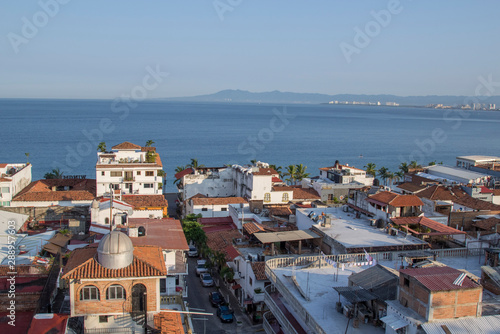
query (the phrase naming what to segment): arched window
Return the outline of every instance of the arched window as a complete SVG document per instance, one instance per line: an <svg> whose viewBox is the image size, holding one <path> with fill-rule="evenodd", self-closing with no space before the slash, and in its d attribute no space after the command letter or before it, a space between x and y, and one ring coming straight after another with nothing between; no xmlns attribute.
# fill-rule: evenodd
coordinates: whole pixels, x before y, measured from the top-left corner
<svg viewBox="0 0 500 334"><path fill-rule="evenodd" d="M283 193L282 197L282 201L284 202L288 202L289 201L289 197L288 193Z"/></svg>
<svg viewBox="0 0 500 334"><path fill-rule="evenodd" d="M264 198L264 202L270 202L271 200L271 194L269 193L265 193Z"/></svg>
<svg viewBox="0 0 500 334"><path fill-rule="evenodd" d="M93 285L87 285L89 286L84 286L80 291L80 300L84 301L87 300L99 300L100 298L100 296L99 291L97 287Z"/></svg>
<svg viewBox="0 0 500 334"><path fill-rule="evenodd" d="M115 284L116 285L112 285L107 289L106 294L106 299L126 299L126 295L125 290L121 285Z"/></svg>

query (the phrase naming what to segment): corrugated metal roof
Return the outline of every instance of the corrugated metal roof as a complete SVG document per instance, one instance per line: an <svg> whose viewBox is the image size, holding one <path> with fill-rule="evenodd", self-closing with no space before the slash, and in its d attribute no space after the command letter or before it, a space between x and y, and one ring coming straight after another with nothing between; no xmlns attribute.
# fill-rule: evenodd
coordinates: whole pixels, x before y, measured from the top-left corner
<svg viewBox="0 0 500 334"><path fill-rule="evenodd" d="M287 231L271 233L265 232L260 232L254 234L260 242L264 244L268 243L288 241L295 241L300 240L320 238L320 236L311 231L303 230L299 230L295 231Z"/></svg>
<svg viewBox="0 0 500 334"><path fill-rule="evenodd" d="M422 329L428 334L448 334L443 328L444 325L448 329L449 333L456 334L473 334L477 333L486 334L498 334L500 331L500 315L495 315L493 316L487 316L475 318L464 318L439 322L435 322L422 324Z"/></svg>
<svg viewBox="0 0 500 334"><path fill-rule="evenodd" d="M480 285L472 280L468 277L466 277L461 285L456 285L452 283L462 274L462 271L448 267L429 267L425 268L416 268L404 269L399 272L415 278L427 288L432 291L456 290L461 289L467 289L480 287Z"/></svg>

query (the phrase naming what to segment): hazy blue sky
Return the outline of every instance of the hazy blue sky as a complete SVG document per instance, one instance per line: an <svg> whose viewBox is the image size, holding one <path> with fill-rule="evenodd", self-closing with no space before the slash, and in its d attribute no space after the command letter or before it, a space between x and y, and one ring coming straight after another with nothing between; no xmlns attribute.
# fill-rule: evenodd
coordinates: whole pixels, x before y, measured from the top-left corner
<svg viewBox="0 0 500 334"><path fill-rule="evenodd" d="M388 1L295 1L287 0L121 1L67 0L49 15L43 13L40 3L52 3L57 0L25 1L4 1L0 2L0 97L112 98L128 93L144 79L147 65L154 69L157 65L170 74L158 87L148 93L148 97L168 97L206 94L225 89L240 89L254 91L280 90L297 92L417 95L473 95L480 76L492 75L494 81L500 81L500 34L500 1L400 1L397 6ZM372 14L390 8L395 12L382 24L376 22ZM371 28L369 44L355 41L356 27L363 31ZM358 48L348 63L341 49L340 44ZM25 28L34 22L40 26L36 33Z"/></svg>

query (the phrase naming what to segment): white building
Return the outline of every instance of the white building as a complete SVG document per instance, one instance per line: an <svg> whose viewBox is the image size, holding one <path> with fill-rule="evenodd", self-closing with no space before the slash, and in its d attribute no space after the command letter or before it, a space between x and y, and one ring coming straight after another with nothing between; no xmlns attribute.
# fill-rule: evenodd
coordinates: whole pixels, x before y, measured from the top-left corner
<svg viewBox="0 0 500 334"><path fill-rule="evenodd" d="M457 162L456 166L462 168L469 169L474 166L495 163L500 163L500 157L490 156L476 155L472 155L470 156L459 156L456 158Z"/></svg>
<svg viewBox="0 0 500 334"><path fill-rule="evenodd" d="M16 195L23 189L30 184L32 179L31 164L5 164L0 164L0 206L10 206L12 198Z"/></svg>
<svg viewBox="0 0 500 334"><path fill-rule="evenodd" d="M365 170L353 167L348 164L342 165L337 162L334 166L326 167L319 168L320 172L320 179L329 180L337 184L342 184L359 183L368 186L374 185L373 184L374 179L373 176L367 174Z"/></svg>
<svg viewBox="0 0 500 334"><path fill-rule="evenodd" d="M197 197L195 196L187 200L186 207L185 215L192 214L201 214L203 218L212 217L225 217L229 216L229 204L243 204L247 203L247 200L241 197Z"/></svg>
<svg viewBox="0 0 500 334"><path fill-rule="evenodd" d="M455 167L451 167L439 165L425 167L426 173L418 173L417 175L437 180L442 182L445 184L463 184L482 185L487 184L490 177L489 175L467 170L463 168Z"/></svg>
<svg viewBox="0 0 500 334"><path fill-rule="evenodd" d="M110 186L121 194L148 195L156 195L162 193L164 174L160 157L156 152L154 147L143 147L127 142L113 146L111 152L97 152L98 157L96 167L97 196L101 196L110 191Z"/></svg>

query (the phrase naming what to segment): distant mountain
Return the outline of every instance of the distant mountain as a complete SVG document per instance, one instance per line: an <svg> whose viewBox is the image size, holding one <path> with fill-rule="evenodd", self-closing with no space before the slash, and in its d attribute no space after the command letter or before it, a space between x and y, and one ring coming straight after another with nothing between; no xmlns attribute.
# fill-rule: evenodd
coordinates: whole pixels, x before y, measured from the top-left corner
<svg viewBox="0 0 500 334"><path fill-rule="evenodd" d="M340 101L379 102L384 104L387 102L395 102L401 105L420 106L431 104L456 105L469 104L473 102L480 103L496 104L500 108L500 96L482 97L475 98L463 96L451 96L447 95L443 96L432 95L428 96L414 96L378 95L342 94L332 95L312 93L300 93L273 91L271 92L252 92L240 90L223 90L213 94L185 97L168 98L167 100L174 101L209 102L226 102L249 103L263 103L312 104L327 103L331 101Z"/></svg>

